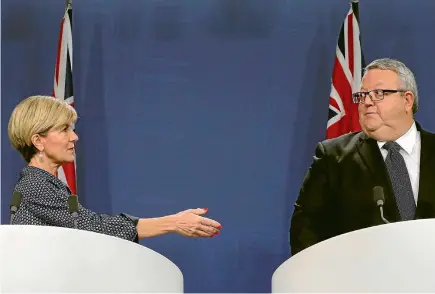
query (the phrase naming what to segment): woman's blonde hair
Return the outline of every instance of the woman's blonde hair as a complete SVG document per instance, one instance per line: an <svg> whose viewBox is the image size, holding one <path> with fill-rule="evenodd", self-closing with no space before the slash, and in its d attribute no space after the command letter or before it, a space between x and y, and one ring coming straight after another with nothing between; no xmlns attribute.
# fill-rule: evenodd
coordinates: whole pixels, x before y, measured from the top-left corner
<svg viewBox="0 0 435 294"><path fill-rule="evenodd" d="M11 115L8 126L8 132L9 138L14 148L22 155L26 162L30 162L31 158L35 155L37 151L31 140L32 136L36 134L43 136L47 135L49 131L66 125L70 125L75 123L77 119L77 114L74 108L69 105L64 101L50 96L37 95L28 97L22 101L16 106Z"/></svg>

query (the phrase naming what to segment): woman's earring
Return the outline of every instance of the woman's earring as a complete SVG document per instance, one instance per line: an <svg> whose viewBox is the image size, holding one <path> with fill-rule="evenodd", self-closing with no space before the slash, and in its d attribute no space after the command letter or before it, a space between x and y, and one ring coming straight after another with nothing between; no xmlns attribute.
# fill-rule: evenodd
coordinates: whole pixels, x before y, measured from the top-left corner
<svg viewBox="0 0 435 294"><path fill-rule="evenodd" d="M40 161L42 161L43 157L43 151L39 151L38 156Z"/></svg>

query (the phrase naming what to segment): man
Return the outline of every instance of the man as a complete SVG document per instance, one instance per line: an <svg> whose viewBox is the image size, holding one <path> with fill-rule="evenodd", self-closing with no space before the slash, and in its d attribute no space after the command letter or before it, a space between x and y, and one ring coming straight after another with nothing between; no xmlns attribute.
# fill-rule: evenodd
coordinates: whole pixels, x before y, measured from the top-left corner
<svg viewBox="0 0 435 294"><path fill-rule="evenodd" d="M372 62L365 68L360 92L353 94L354 101L359 104L359 119L362 131L346 134L340 137L318 143L313 162L303 182L291 221L290 232L290 246L293 255L310 246L327 239L344 233L377 225L383 224L378 207L373 199L373 190L376 185L383 188L385 198L384 218L392 222L435 217L435 135L424 130L414 119L414 115L418 109L418 92L413 73L400 61L389 59L380 59Z"/></svg>

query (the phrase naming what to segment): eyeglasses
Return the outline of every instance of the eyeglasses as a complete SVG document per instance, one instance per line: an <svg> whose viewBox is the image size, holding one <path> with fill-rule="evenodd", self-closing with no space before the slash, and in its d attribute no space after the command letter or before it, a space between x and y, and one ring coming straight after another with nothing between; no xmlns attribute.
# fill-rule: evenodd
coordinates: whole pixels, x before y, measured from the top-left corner
<svg viewBox="0 0 435 294"><path fill-rule="evenodd" d="M375 89L367 92L357 92L352 94L354 104L355 103L364 104L366 96L368 95L370 99L374 102L383 100L385 96L384 95L385 93L389 94L390 93L394 93L401 92L401 93L405 92L405 90L396 89L398 90L387 89Z"/></svg>

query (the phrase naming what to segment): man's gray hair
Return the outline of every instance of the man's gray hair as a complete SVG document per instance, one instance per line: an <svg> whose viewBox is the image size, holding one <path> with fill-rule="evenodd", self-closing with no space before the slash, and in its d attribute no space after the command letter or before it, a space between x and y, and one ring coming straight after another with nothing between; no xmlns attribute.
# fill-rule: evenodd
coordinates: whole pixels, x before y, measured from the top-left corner
<svg viewBox="0 0 435 294"><path fill-rule="evenodd" d="M401 90L411 91L414 95L414 103L412 109L414 114L417 112L419 103L418 91L416 81L413 72L403 63L397 60L392 59L388 58L383 58L375 60L365 67L364 74L369 70L373 69L390 70L396 72L398 76L399 80L399 86Z"/></svg>

